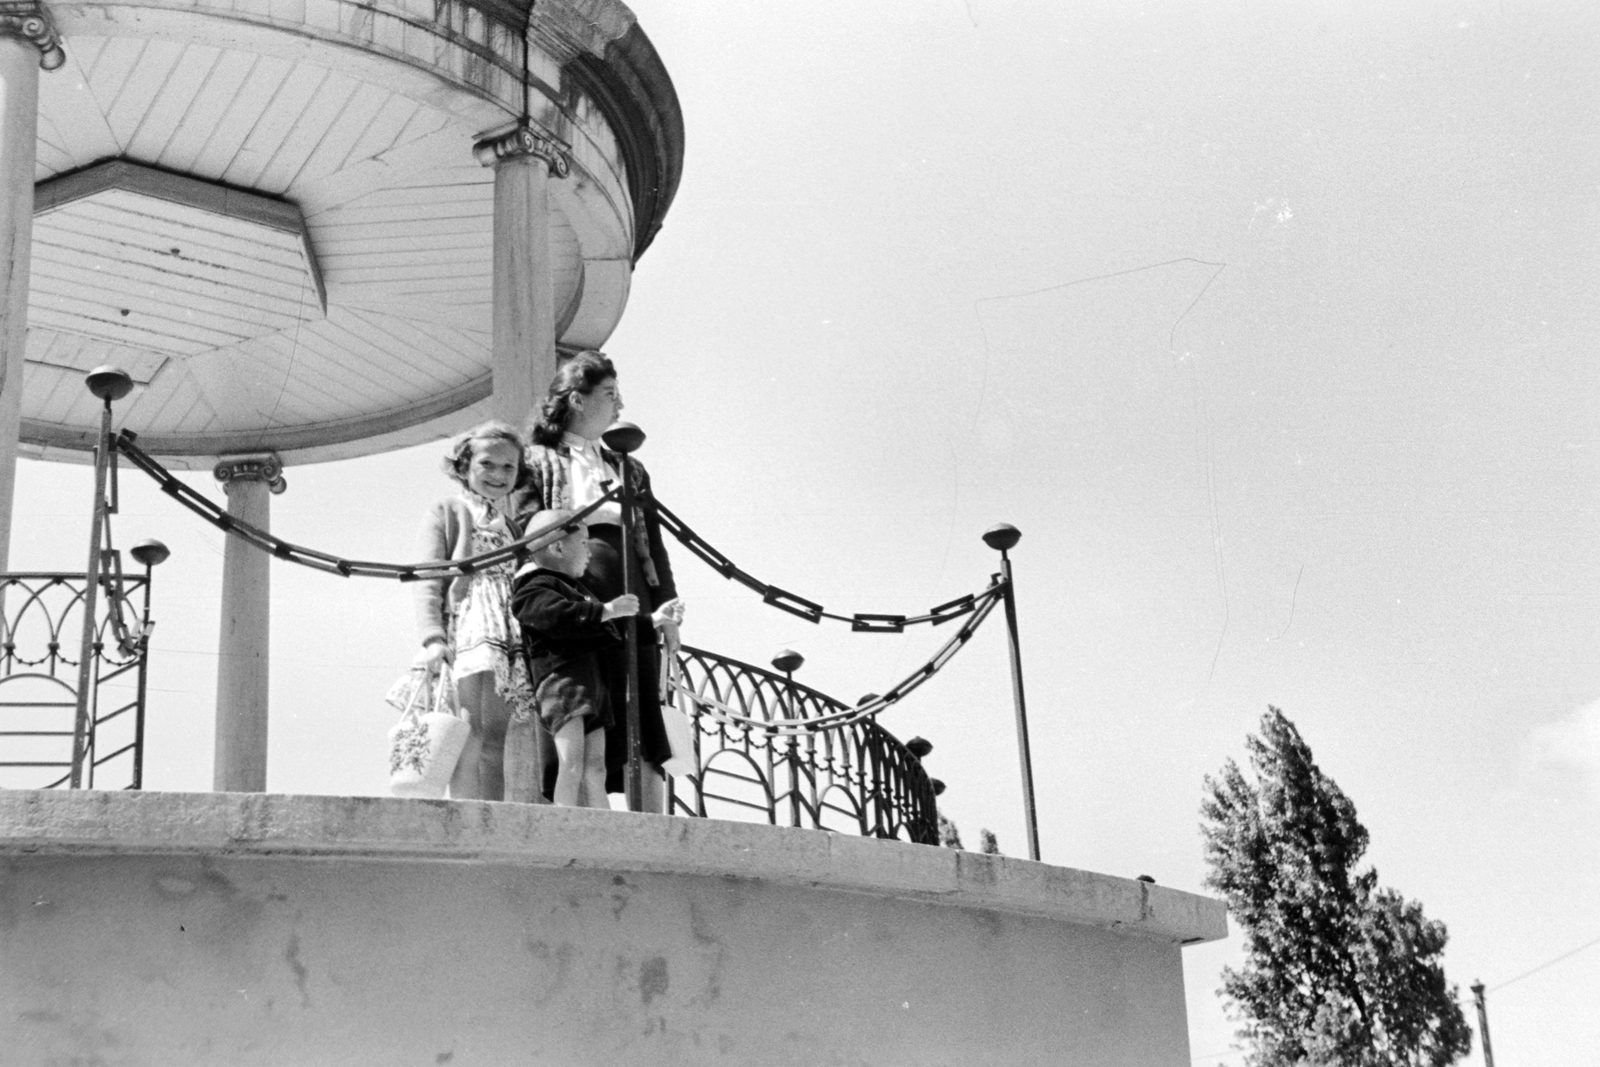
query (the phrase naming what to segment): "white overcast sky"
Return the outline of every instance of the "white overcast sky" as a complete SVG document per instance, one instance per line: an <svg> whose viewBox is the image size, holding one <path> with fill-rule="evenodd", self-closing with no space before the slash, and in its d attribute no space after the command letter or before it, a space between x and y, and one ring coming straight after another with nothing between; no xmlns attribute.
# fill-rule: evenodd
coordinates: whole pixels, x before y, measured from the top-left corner
<svg viewBox="0 0 1600 1067"><path fill-rule="evenodd" d="M839 2L634 3L676 83L688 127L684 180L665 226L637 269L629 312L609 345L660 496L746 570L835 610L912 613L982 586L996 562L977 535L1001 519L1024 531L1015 555L1045 861L1201 890L1200 784L1241 746L1268 703L1283 707L1360 810L1380 876L1450 926L1449 978L1487 982L1499 1066L1593 1062L1600 946L1497 990L1496 986L1600 935L1600 384L1596 191L1600 188L1600 9L1588 2L1148 3ZM406 665L413 634L404 590L274 565L272 790L382 793L383 688ZM118 544L158 535L175 549L158 576L148 786L209 787L221 538L128 474ZM923 733L937 746L928 761L969 844L988 826L1012 856L1025 853L1003 633L997 618L943 675L883 720L901 738ZM800 678L845 699L885 687L928 655L948 630L876 637L814 627L768 608L677 551L691 642L759 663L787 645L808 656ZM272 520L282 536L353 557L409 560L421 510L447 487L433 447L291 471ZM89 491L83 468L21 464L13 568L81 568ZM1192 1052L1201 1064L1239 1064L1215 991L1238 938L1186 951Z"/></svg>

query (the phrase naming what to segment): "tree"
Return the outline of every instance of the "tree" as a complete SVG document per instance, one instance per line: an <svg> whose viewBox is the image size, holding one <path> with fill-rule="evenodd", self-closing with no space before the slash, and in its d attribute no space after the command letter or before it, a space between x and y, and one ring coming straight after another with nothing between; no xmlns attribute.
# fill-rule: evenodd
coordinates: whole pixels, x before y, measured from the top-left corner
<svg viewBox="0 0 1600 1067"><path fill-rule="evenodd" d="M1471 1033L1439 961L1448 937L1443 923L1426 919L1421 906L1378 884L1375 869L1355 870L1369 842L1351 801L1313 762L1311 750L1282 711L1271 706L1261 722L1261 735L1246 738L1256 784L1251 784L1231 759L1216 778L1206 777L1202 811L1209 886L1222 894L1247 941L1247 957L1242 969L1225 968L1223 991L1243 1026L1238 1035L1253 1047L1248 1061L1256 1067L1444 1067L1470 1051Z"/></svg>

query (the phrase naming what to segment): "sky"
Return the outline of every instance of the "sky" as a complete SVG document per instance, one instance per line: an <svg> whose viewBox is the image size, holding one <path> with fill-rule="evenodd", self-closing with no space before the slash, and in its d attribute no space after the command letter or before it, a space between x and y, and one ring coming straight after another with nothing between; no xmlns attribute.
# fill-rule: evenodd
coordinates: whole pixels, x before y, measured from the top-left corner
<svg viewBox="0 0 1600 1067"><path fill-rule="evenodd" d="M1001 520L1023 531L1014 553L1043 860L1205 892L1198 810L1205 776L1237 758L1269 703L1285 710L1361 814L1380 877L1449 926L1449 980L1486 982L1498 1066L1600 1063L1592 1020L1600 975L1600 364L1599 360L1600 8L1561 2L1140 3L857 2L637 3L632 4L675 80L688 129L684 179L664 227L637 267L629 309L608 346L660 498L746 571L834 610L912 614L985 585L998 562L979 534ZM273 564L270 790L286 792L385 793L385 690L413 654L408 590ZM222 537L126 472L116 544L158 536L174 550L157 575L146 787L209 789ZM971 844L988 827L1009 855L1026 855L1004 633L997 616L941 675L881 720L895 735L932 740L929 771L949 784L940 804ZM761 664L785 647L807 657L798 678L846 700L887 687L933 652L946 630L862 636L777 612L677 551L688 642ZM435 445L289 471L272 511L276 534L342 556L409 562L423 509L448 490ZM86 468L20 462L12 568L81 568L90 494ZM1238 936L1184 951L1192 1052L1198 1064L1242 1064L1218 992L1220 968L1241 961ZM207 475L187 480L221 501Z"/></svg>

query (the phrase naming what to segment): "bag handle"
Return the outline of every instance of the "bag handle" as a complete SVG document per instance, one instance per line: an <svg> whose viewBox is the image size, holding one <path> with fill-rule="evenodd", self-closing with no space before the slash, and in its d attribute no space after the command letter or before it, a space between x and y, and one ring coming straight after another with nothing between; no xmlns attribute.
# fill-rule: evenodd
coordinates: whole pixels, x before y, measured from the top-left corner
<svg viewBox="0 0 1600 1067"><path fill-rule="evenodd" d="M433 685L433 697L431 701L431 710L459 716L459 698L456 691L453 668L449 663L441 662L437 673L429 677Z"/></svg>
<svg viewBox="0 0 1600 1067"><path fill-rule="evenodd" d="M443 687L437 684L438 672L430 667L424 669L424 676L413 689L402 712L401 721L418 721L422 713L433 705L435 698L431 695L424 701L423 693L433 694Z"/></svg>

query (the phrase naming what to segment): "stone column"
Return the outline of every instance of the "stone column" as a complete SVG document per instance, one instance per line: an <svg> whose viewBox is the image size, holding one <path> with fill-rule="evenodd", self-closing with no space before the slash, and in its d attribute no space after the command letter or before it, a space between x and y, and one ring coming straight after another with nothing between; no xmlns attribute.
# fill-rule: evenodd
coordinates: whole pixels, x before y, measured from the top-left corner
<svg viewBox="0 0 1600 1067"><path fill-rule="evenodd" d="M16 460L20 428L29 289L37 132L37 105L39 69L54 70L66 60L48 12L39 3L0 1L0 571L7 570Z"/></svg>
<svg viewBox="0 0 1600 1067"><path fill-rule="evenodd" d="M266 786L269 692L270 555L235 536L227 537L224 554L216 707L213 787L216 792L265 792ZM282 493L286 487L279 458L270 454L224 457L214 469L214 476L223 483L230 515L266 532L270 526L270 494Z"/></svg>
<svg viewBox="0 0 1600 1067"><path fill-rule="evenodd" d="M556 368L553 267L550 249L549 176L564 177L570 168L563 144L521 123L510 132L479 142L473 151L481 164L494 167L493 292L492 347L493 387L492 414L520 429L526 422L535 403L543 399Z"/></svg>

